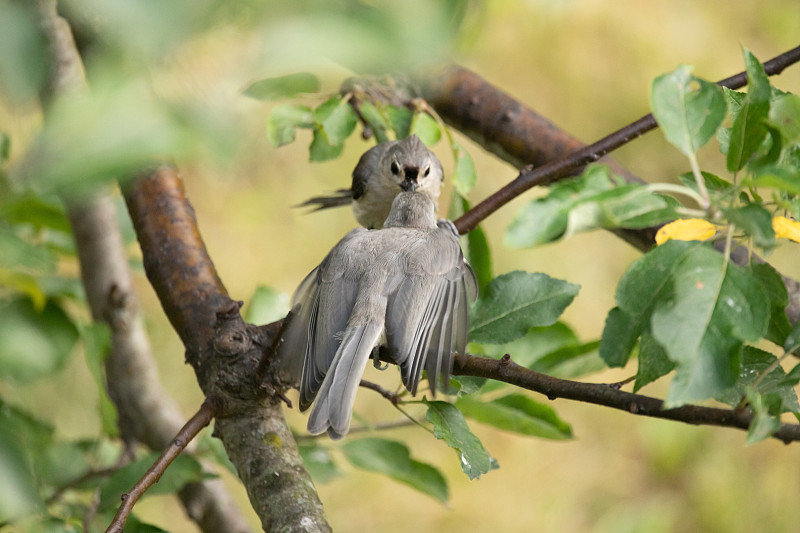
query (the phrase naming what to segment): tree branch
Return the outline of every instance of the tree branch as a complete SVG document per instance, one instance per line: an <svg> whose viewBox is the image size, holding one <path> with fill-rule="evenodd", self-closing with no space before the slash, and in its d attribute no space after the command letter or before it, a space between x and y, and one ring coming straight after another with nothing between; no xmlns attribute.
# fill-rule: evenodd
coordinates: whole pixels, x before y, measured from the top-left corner
<svg viewBox="0 0 800 533"><path fill-rule="evenodd" d="M594 162L614 150L655 128L657 124L652 114L648 114L592 144L577 150L564 157L538 167L525 167L514 180L475 206L456 221L456 226L462 234L474 229L480 221L525 191L537 185L547 185L578 173L587 165ZM781 73L788 66L800 61L800 46L782 54L764 63L765 71L769 76ZM748 80L743 72L717 82L721 85L733 89L744 86Z"/></svg>
<svg viewBox="0 0 800 533"><path fill-rule="evenodd" d="M536 372L514 363L507 354L498 360L485 357L466 355L456 355L453 374L487 378L507 383L545 395L551 400L562 398L600 405L628 412L635 415L666 419L696 425L704 425L728 427L747 430L752 420L752 414L746 410L725 409L688 405L672 409L663 409L663 401L655 398L623 391L606 384L585 383L561 379ZM782 424L772 437L787 443L800 440L800 424Z"/></svg>
<svg viewBox="0 0 800 533"><path fill-rule="evenodd" d="M208 398L201 406L197 413L184 425L169 445L161 454L156 461L130 491L122 495L122 503L110 525L106 530L106 533L122 533L126 521L136 503L152 485L158 482L165 471L174 460L198 434L202 429L208 425L214 416L215 410L212 406L212 401Z"/></svg>
<svg viewBox="0 0 800 533"><path fill-rule="evenodd" d="M66 201L68 215L75 239L82 279L93 319L108 324L111 332L111 351L105 363L108 393L118 409L120 431L125 442L138 441L155 450L162 450L182 425L184 418L177 405L161 385L147 335L140 314L123 240L118 228L115 205L106 191L80 202ZM37 5L42 27L48 39L52 64L48 90L42 95L45 104L65 93L86 90L83 65L75 45L69 25L58 15L56 0L38 0ZM251 530L220 479L187 484L178 495L188 515L205 532L225 530L240 533Z"/></svg>
<svg viewBox="0 0 800 533"><path fill-rule="evenodd" d="M244 323L239 313L240 303L229 299L204 246L193 211L185 195L182 180L173 167L161 166L142 176L124 188L125 199L142 249L146 274L154 288L167 315L186 347L186 359L194 368L201 387L207 397L217 397L222 401L216 414L215 435L221 439L246 488L252 504L259 516L265 531L329 531L321 503L303 463L282 412L280 380L259 364L267 357L274 357L270 350L279 328L272 325L260 328Z"/></svg>

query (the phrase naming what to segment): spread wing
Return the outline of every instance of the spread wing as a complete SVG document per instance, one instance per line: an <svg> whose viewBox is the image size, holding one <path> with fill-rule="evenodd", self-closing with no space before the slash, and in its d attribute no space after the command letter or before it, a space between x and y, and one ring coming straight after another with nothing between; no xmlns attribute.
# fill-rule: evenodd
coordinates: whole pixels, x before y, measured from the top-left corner
<svg viewBox="0 0 800 533"><path fill-rule="evenodd" d="M293 298L290 321L286 329L280 351L280 355L285 367L294 378L293 383L300 383L300 407L303 411L311 405L335 356L354 305L358 288L357 280L343 275L346 270L346 250L348 243L358 239L365 229L359 228L348 233L318 266L302 281Z"/></svg>
<svg viewBox="0 0 800 533"><path fill-rule="evenodd" d="M429 232L426 238L414 244L404 256L404 276L394 294L390 297L386 319L386 332L389 351L400 366L403 382L408 390L415 394L424 368L427 372L433 395L440 380L447 385L453 362L453 351L464 353L467 341L468 325L468 307L477 295L477 284L473 271L465 261L456 237L450 230L439 228Z"/></svg>

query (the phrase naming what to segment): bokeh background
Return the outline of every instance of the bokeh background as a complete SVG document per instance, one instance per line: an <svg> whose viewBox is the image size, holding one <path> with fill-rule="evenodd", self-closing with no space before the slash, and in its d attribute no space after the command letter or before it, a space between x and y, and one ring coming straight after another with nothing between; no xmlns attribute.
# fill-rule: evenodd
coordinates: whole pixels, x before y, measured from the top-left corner
<svg viewBox="0 0 800 533"><path fill-rule="evenodd" d="M501 466L478 480L467 481L452 450L417 428L397 429L380 435L409 442L413 457L435 465L445 473L451 488L446 506L388 478L354 470L334 451L344 476L318 487L334 531L427 532L459 531L698 532L800 531L800 477L792 466L800 459L800 449L771 441L745 448L745 433L728 429L702 428L642 418L596 406L560 400L551 403L572 426L576 439L559 443L510 435L473 422L473 429ZM588 144L647 113L650 80L682 63L693 64L697 76L716 81L742 70L741 45L763 61L799 44L800 10L796 0L738 1L638 0L495 0L472 3L447 57L471 69ZM248 301L260 284L288 294L355 222L347 209L306 215L292 206L312 195L349 185L350 173L359 155L372 144L353 136L340 159L322 164L308 161L309 132L303 130L294 144L276 149L267 142L265 121L273 104L242 97L241 90L254 80L305 70L321 75L324 90L333 91L354 72L330 57L308 63L292 33L303 34L307 22L295 6L289 15L276 3L274 23L267 27L231 22L181 44L153 74L159 92L236 117L233 156L224 161L194 157L177 160L209 251L232 297ZM507 250L501 236L519 207L541 192L530 191L485 221L497 275L515 269L538 271L582 285L582 290L563 318L586 342L599 337L621 273L640 254L609 233L596 232L532 250ZM0 393L45 413L63 437L93 436L100 432L93 382L81 357L75 357L61 374L24 390L0 384ZM142 274L137 283L165 388L178 399L188 417L203 401L190 368L183 364L183 350ZM613 156L646 181L671 180L688 169L688 162L655 131L619 150ZM516 176L516 170L460 137L477 164L478 182L471 196L476 203ZM172 532L195 531L174 498L155 496L139 503L139 516ZM24 139L31 139L38 127L37 109L2 103L2 128ZM363 390L355 410L371 420L396 420L400 416L378 396ZM797 244L779 249L770 257L781 271L800 279ZM772 79L779 88L800 93L800 66ZM257 530L258 522L238 481L219 469ZM713 141L700 155L704 168L722 172L723 163ZM586 377L590 381L611 382L631 376L636 367ZM409 40L436 29L425 21L409 17ZM434 147L449 173L454 163L443 141ZM295 429L304 430L305 417L293 411L286 414ZM644 391L652 396L665 394L663 379ZM24 143L13 147L12 158L24 151ZM338 35L345 44L354 36ZM408 10L426 3L408 3Z"/></svg>

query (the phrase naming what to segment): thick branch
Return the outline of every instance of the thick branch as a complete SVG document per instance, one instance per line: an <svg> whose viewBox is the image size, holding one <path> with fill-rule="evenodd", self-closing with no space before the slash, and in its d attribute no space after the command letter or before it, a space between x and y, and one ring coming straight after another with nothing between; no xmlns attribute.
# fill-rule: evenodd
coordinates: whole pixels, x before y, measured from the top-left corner
<svg viewBox="0 0 800 533"><path fill-rule="evenodd" d="M504 382L526 389L541 393L551 399L562 398L606 406L638 415L684 422L689 424L731 427L746 430L752 421L752 414L745 410L723 409L689 405L671 409L663 409L663 401L656 398L625 392L606 384L585 383L561 379L536 372L514 363L508 355L498 360L485 357L457 355L453 374L482 377ZM780 428L771 436L786 443L800 440L800 424L781 424Z"/></svg>
<svg viewBox="0 0 800 533"><path fill-rule="evenodd" d="M215 435L221 439L246 488L265 531L330 531L320 501L303 463L282 412L279 390L273 390L270 378L264 383L259 382L259 366L278 331L271 327L259 328L245 324L238 313L240 304L229 299L203 244L192 209L185 195L181 178L171 166L161 166L131 183L125 190L125 197L142 250L146 272L170 320L187 348L187 360L194 366L200 386L207 395L221 398L220 408L216 413Z"/></svg>
<svg viewBox="0 0 800 533"><path fill-rule="evenodd" d="M524 168L514 180L489 197L478 204L455 222L460 232L465 233L476 227L479 222L523 192L537 185L547 185L578 173L588 164L596 161L612 151L655 128L657 124L652 114L648 114L598 141L571 153L567 156L550 162L542 166ZM790 65L800 61L800 46L776 57L763 64L767 75L777 75ZM746 73L740 73L718 82L719 84L733 89L741 87L746 84Z"/></svg>
<svg viewBox="0 0 800 533"><path fill-rule="evenodd" d="M67 212L75 237L83 284L94 320L108 324L111 332L111 351L105 362L108 392L117 408L122 436L127 441L138 441L155 450L162 450L181 426L184 418L177 405L161 385L139 309L122 237L118 229L115 205L107 193L102 193L78 203L67 202ZM68 92L84 90L86 85L82 61L78 53L68 23L58 15L55 0L40 0L37 5L43 29L49 43L53 67L49 80L49 86L43 97L45 103ZM220 479L188 484L178 493L188 515L206 532L219 531L223 528L231 532L244 533L250 529Z"/></svg>

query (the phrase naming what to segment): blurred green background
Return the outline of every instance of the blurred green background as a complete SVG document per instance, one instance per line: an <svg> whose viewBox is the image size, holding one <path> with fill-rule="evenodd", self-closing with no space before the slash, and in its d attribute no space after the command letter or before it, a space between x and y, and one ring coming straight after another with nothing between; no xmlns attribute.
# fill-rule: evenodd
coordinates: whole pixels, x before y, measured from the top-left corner
<svg viewBox="0 0 800 533"><path fill-rule="evenodd" d="M537 440L501 433L476 423L472 427L501 466L477 481L467 481L452 450L415 427L387 432L385 437L407 440L414 457L442 468L451 487L447 506L383 477L353 470L336 454L345 476L318 487L334 531L472 531L701 532L800 531L800 478L789 465L800 458L797 448L770 441L746 448L744 431L695 427L637 417L595 406L560 400L551 403L572 426L577 439L566 442ZM228 153L226 158L206 157L221 146L207 146L177 158L209 252L232 297L248 301L259 284L290 294L302 278L355 223L348 209L310 214L291 208L308 197L349 185L351 169L370 142L350 139L341 158L324 164L308 162L309 132L301 131L295 144L276 149L267 142L265 124L271 104L242 97L241 90L254 80L305 70L321 75L324 90L334 91L353 72L333 59L305 54L298 44L311 28L323 39L341 39L331 57L358 46L360 36L337 31L336 19L320 24L299 5L266 4L258 14L271 24L254 24L243 14L174 46L155 68L143 68L159 95L223 116L228 127L218 141ZM762 62L799 44L800 14L796 0L753 2L666 0L604 2L599 0L496 1L470 3L454 46L444 43L444 56L468 67L585 142L591 142L647 113L650 80L682 63L694 64L696 75L713 81L743 70L740 46L747 46ZM516 211L538 192L532 191L500 210L485 222L497 274L516 269L539 271L583 285L580 293L563 318L587 341L599 337L620 275L638 253L612 234L596 232L533 250L504 250L501 237ZM100 431L92 380L83 360L76 356L59 376L23 389L1 384L0 395L47 415L64 437L94 436ZM178 399L188 417L203 401L190 368L183 364L183 350L143 275L138 284L148 327L165 387ZM688 169L688 162L655 131L617 151L613 156L645 180L670 180ZM5 98L0 107L0 127L13 137L11 163L21 156L41 123L39 109ZM516 171L464 138L459 138L475 159L479 180L471 196L476 203L516 176ZM174 498L158 496L141 501L139 516L173 532L195 531ZM393 43L419 42L438 50L433 17L420 1L399 9L420 9L420 16L404 17L406 34ZM396 420L400 416L374 394L362 390L355 411L372 420ZM779 248L770 259L779 270L800 280L796 245ZM800 93L800 66L771 80L779 88ZM705 169L721 170L724 164L713 142L700 155ZM257 530L258 524L239 483L221 472ZM630 376L633 368L587 377L591 381L612 382ZM148 47L166 44L120 40L150 58ZM449 173L453 164L444 142L434 147ZM294 428L303 430L306 418L295 411L286 413ZM412 63L425 55L425 47L398 56ZM180 34L181 20L169 19L165 29ZM658 382L643 392L662 396L664 383ZM373 50L379 62L398 50Z"/></svg>

